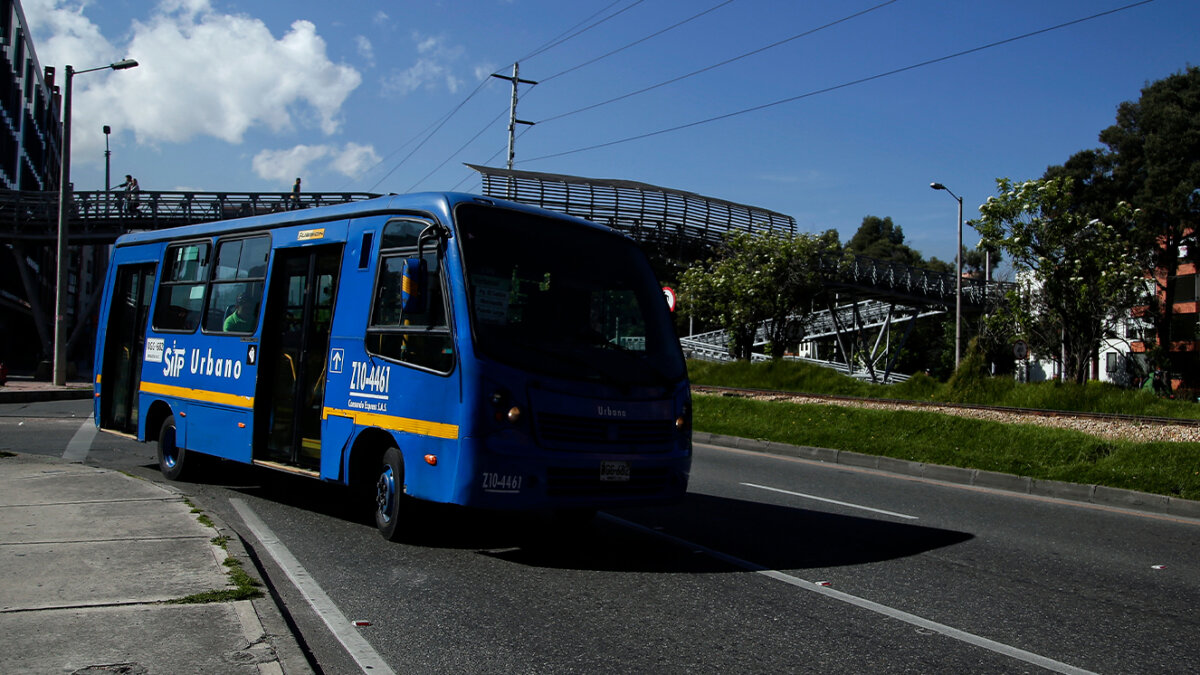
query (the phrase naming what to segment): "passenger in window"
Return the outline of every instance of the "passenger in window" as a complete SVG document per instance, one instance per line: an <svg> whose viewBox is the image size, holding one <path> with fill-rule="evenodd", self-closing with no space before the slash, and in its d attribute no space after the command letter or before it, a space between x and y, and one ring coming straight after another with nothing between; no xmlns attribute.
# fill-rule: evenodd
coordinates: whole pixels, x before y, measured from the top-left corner
<svg viewBox="0 0 1200 675"><path fill-rule="evenodd" d="M254 330L253 299L246 294L242 294L237 299L232 312L226 317L223 326L224 332L251 332Z"/></svg>

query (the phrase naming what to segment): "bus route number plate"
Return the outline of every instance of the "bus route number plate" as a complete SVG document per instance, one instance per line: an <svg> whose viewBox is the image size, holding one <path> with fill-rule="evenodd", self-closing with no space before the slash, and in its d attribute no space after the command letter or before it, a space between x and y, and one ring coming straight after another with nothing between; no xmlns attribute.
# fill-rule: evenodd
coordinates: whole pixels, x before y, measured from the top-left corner
<svg viewBox="0 0 1200 675"><path fill-rule="evenodd" d="M629 482L631 475L630 463L626 461L602 461L600 468L600 482Z"/></svg>

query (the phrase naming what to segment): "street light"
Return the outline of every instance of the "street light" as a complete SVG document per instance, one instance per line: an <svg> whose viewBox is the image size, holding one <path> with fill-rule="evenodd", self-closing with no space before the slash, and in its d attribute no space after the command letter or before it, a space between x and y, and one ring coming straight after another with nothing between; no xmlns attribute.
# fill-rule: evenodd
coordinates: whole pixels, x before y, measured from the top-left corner
<svg viewBox="0 0 1200 675"><path fill-rule="evenodd" d="M138 61L131 59L124 59L109 65L77 71L70 65L65 66L65 74L62 110L62 120L58 221L57 226L57 276L56 287L53 374L53 385L62 386L66 384L66 327L68 240L68 199L70 192L70 141L72 84L74 75L106 69L121 70L138 66Z"/></svg>
<svg viewBox="0 0 1200 675"><path fill-rule="evenodd" d="M103 125L102 130L105 136L105 141L106 145L104 154L105 158L105 216L109 216L110 194L110 187L111 183L110 174L110 162L111 152L109 146L109 137L111 130L110 125Z"/></svg>
<svg viewBox="0 0 1200 675"><path fill-rule="evenodd" d="M944 190L958 202L958 226L956 256L956 286L955 329L955 369L959 366L961 359L962 277L962 232L963 210L963 200L941 183L936 182L929 184L933 190Z"/></svg>

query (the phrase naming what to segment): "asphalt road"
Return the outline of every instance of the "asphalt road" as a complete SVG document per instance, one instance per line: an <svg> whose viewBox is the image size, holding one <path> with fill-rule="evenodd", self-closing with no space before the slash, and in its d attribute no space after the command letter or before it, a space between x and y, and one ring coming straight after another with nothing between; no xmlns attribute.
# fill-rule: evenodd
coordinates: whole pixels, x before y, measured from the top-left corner
<svg viewBox="0 0 1200 675"><path fill-rule="evenodd" d="M246 537L317 669L326 673L372 672L915 672L1195 672L1200 655L1200 521L986 490L708 446L697 446L689 497L677 507L604 512L590 529L572 529L539 516L471 512L443 506L418 509L410 542L392 545L377 535L367 513L347 502L348 492L295 477L226 465L201 483L179 485L198 503ZM56 456L84 452L86 461L158 480L153 446L104 433L88 437L89 401L0 405L0 448Z"/></svg>

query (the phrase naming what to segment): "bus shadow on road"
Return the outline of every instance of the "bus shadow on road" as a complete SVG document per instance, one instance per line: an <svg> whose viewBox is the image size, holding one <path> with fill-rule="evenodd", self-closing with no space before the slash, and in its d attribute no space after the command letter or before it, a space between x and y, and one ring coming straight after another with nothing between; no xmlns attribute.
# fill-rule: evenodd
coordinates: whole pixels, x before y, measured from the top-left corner
<svg viewBox="0 0 1200 675"><path fill-rule="evenodd" d="M643 572L741 572L749 566L767 569L814 569L866 564L908 557L970 541L972 534L918 525L884 515L862 517L699 494L689 494L681 504L670 507L613 510L610 517L602 517L589 533L575 531L568 537L535 539L513 549L489 554L514 562L541 567Z"/></svg>
<svg viewBox="0 0 1200 675"><path fill-rule="evenodd" d="M603 571L670 573L740 572L746 569L723 556L767 569L815 569L875 563L913 556L972 540L972 534L920 525L888 515L853 516L828 511L693 493L673 506L611 509L592 522L563 521L548 513L479 510L414 502L406 516L411 522L398 546L467 550L496 559L533 567ZM346 526L361 529L364 536L377 537L367 501L344 486L318 484L308 479L233 464L216 480L210 478L204 482L346 522Z"/></svg>

